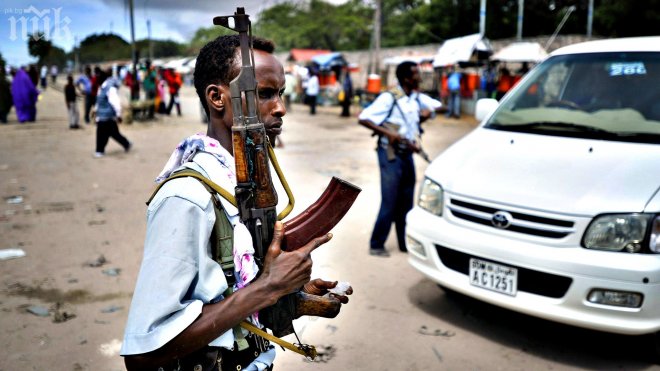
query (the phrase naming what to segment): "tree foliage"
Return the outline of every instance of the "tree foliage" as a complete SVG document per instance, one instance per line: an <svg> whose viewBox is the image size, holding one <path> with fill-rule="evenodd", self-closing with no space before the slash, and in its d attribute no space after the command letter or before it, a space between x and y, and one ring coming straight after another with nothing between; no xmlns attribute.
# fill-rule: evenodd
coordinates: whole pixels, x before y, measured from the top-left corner
<svg viewBox="0 0 660 371"><path fill-rule="evenodd" d="M336 50L367 49L371 44L373 28L374 1L350 0L340 5L334 5L322 0L291 0L279 3L261 12L255 25L256 34L274 40L280 49L301 48L322 48ZM381 46L386 47L440 43L447 39L479 32L480 0L381 0L382 8ZM647 0L643 2L632 0L594 0L593 36L608 37L640 36L657 34L660 21L660 0ZM523 37L531 37L552 34L571 6L576 7L561 30L561 34L586 34L589 0L524 0ZM518 0L487 1L486 18L486 36L491 39L513 38L517 35Z"/></svg>
<svg viewBox="0 0 660 371"><path fill-rule="evenodd" d="M153 45L153 58L160 58L176 56L180 56L186 52L186 46L177 42L170 40L152 40L151 42ZM150 41L147 39L144 39L136 41L136 47L140 56L143 57L148 57L150 54Z"/></svg>
<svg viewBox="0 0 660 371"><path fill-rule="evenodd" d="M124 59L131 59L131 44L116 34L93 34L81 41L79 49L79 59L82 64ZM161 58L181 55L186 52L186 45L170 40L152 40L153 46L153 54L154 58ZM149 39L136 40L136 49L140 58L149 57Z"/></svg>
<svg viewBox="0 0 660 371"><path fill-rule="evenodd" d="M41 64L50 51L53 46L51 41L46 39L44 32L35 33L28 38L28 50L30 55L38 58L38 63Z"/></svg>
<svg viewBox="0 0 660 371"><path fill-rule="evenodd" d="M87 37L80 42L79 57L80 64L96 63L109 60L130 59L131 57L131 45L118 35L109 33L104 33L102 34L94 34Z"/></svg>
<svg viewBox="0 0 660 371"><path fill-rule="evenodd" d="M311 0L305 3L284 2L273 6L261 12L255 25L255 34L274 40L280 50L295 48L330 49L335 50L352 50L368 47L371 35L373 10L359 0L350 0L340 5L333 5L321 0Z"/></svg>
<svg viewBox="0 0 660 371"><path fill-rule="evenodd" d="M198 29L195 33L191 40L190 44L185 49L188 54L198 54L200 49L206 44L221 35L228 35L236 33L223 27L217 26L212 26L210 27L203 27Z"/></svg>
<svg viewBox="0 0 660 371"><path fill-rule="evenodd" d="M44 58L40 60L39 64L52 65L56 65L60 67L64 67L68 59L70 59L65 51L61 48L57 46L53 45L50 49L48 53Z"/></svg>

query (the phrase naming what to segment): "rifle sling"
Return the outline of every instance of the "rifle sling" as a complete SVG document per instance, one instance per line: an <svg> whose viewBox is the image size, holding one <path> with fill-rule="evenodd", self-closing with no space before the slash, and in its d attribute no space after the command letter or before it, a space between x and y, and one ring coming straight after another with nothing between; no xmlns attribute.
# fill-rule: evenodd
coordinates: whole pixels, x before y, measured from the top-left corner
<svg viewBox="0 0 660 371"><path fill-rule="evenodd" d="M233 278L234 267L233 258L233 235L230 241L230 248L226 249L226 243L218 241L227 239L223 237L226 232L226 224L231 228L231 224L226 215L222 210L222 205L216 198L212 196L216 218L216 224L211 237L213 254L214 259L219 262L228 281L228 289L222 294L227 297L233 293L230 277ZM285 348L309 358L312 360L317 356L317 352L314 346L302 344L295 345L272 335L258 328L247 321L243 321L237 326L233 328L235 340L240 350L247 348L248 344L238 326L244 329L271 341ZM236 206L236 201L234 196L226 190L220 186L193 169L185 169L174 173L158 185L147 202L149 204L163 185L168 181L178 178L191 177L199 180L210 193L214 191L233 205ZM274 152L271 146L268 145L273 160L273 164L288 195L290 191L287 183L282 174L276 159L274 159ZM293 197L291 194L288 208L293 209ZM292 210L285 210L280 214L288 213ZM219 247L220 256L216 256ZM220 233L220 239L216 236ZM221 246L215 247L216 243ZM279 215L277 219L281 219Z"/></svg>

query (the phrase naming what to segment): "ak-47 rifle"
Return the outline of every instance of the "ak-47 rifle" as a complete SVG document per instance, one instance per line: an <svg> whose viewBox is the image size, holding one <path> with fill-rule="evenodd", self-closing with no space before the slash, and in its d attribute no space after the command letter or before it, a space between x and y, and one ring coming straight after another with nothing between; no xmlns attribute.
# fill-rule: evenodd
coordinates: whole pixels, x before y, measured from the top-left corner
<svg viewBox="0 0 660 371"><path fill-rule="evenodd" d="M289 206L279 215L275 214L278 199L270 172L269 163L274 153L267 137L264 125L258 116L257 89L253 54L251 47L251 22L243 7L238 7L234 15L215 17L213 21L215 25L219 25L235 31L239 34L241 57L241 67L239 75L230 83L230 90L233 115L232 138L237 180L235 196L241 222L245 224L252 236L257 264L262 268L264 263L264 258L273 236L275 222L285 217L293 206L293 198L277 166L275 167L289 197ZM318 200L300 215L284 224L284 234L281 248L285 251L293 251L305 245L313 239L326 233L342 218L349 209L360 191L358 187L334 177L328 187ZM339 300L306 294L300 291L283 297L274 305L259 312L260 322L273 331L274 336L281 337L294 332L292 320L303 315L323 316L332 318L338 314L340 306Z"/></svg>

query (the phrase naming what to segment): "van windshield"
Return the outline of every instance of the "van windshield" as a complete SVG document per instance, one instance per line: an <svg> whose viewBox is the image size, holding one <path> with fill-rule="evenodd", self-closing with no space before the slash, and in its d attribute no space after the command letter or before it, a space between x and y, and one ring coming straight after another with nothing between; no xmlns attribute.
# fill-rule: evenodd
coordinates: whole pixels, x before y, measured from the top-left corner
<svg viewBox="0 0 660 371"><path fill-rule="evenodd" d="M527 78L500 105L484 127L492 129L547 135L649 143L660 143L660 53L600 53L556 56L547 60L532 70Z"/></svg>

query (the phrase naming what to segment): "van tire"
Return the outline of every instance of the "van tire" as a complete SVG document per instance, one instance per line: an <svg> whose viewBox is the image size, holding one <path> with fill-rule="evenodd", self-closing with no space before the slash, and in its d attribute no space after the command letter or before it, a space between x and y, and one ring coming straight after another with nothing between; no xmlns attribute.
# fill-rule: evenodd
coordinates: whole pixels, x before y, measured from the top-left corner
<svg viewBox="0 0 660 371"><path fill-rule="evenodd" d="M652 351L651 355L652 359L652 362L658 365L660 365L660 332L656 332L656 333L651 335L652 341Z"/></svg>

